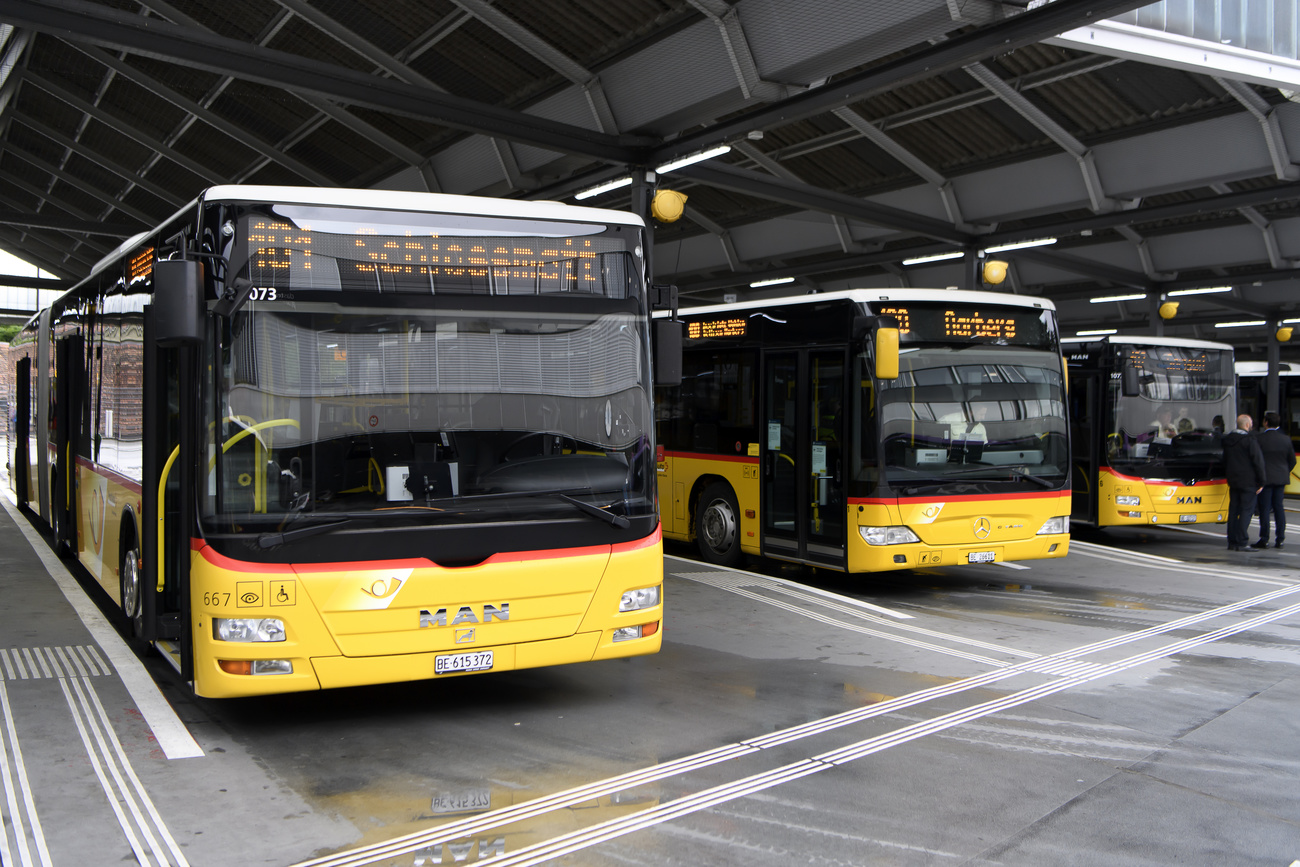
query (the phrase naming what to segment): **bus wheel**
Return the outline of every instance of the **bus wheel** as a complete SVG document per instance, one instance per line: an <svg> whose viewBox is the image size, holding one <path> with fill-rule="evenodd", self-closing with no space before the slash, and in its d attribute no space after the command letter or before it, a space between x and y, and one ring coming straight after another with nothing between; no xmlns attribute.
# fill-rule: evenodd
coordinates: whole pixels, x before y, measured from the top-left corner
<svg viewBox="0 0 1300 867"><path fill-rule="evenodd" d="M717 482L708 486L701 495L696 512L696 533L697 543L702 556L708 562L720 565L731 566L739 562L741 555L739 540L739 510L734 492L727 483Z"/></svg>
<svg viewBox="0 0 1300 867"><path fill-rule="evenodd" d="M141 615L142 585L141 571L139 567L140 555L135 545L129 545L123 554L120 572L121 594L121 608L129 623L132 636L139 634L137 624Z"/></svg>

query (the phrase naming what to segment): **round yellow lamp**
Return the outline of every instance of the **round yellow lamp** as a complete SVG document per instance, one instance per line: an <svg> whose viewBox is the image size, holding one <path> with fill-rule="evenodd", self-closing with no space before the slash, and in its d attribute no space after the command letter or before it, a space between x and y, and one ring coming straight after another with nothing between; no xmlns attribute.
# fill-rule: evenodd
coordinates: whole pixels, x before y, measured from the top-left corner
<svg viewBox="0 0 1300 867"><path fill-rule="evenodd" d="M1280 327L1276 333L1276 339L1280 342L1288 342L1291 338L1293 329L1290 327Z"/></svg>
<svg viewBox="0 0 1300 867"><path fill-rule="evenodd" d="M1006 279L1008 268L1008 262L1000 260L988 260L985 264L983 270L983 279L985 283L996 285L1001 283Z"/></svg>
<svg viewBox="0 0 1300 867"><path fill-rule="evenodd" d="M663 189L656 192L651 205L651 213L654 218L662 222L669 223L677 221L684 213L684 204L688 197L684 194L673 190Z"/></svg>
<svg viewBox="0 0 1300 867"><path fill-rule="evenodd" d="M1158 312L1160 317L1167 320L1175 317L1179 306L1179 302L1167 301L1160 305Z"/></svg>

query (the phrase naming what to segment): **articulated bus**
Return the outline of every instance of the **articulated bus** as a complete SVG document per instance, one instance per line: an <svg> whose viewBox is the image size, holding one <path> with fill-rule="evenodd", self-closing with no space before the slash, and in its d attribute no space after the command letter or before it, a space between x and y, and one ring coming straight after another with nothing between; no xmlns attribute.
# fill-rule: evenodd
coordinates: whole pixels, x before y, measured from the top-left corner
<svg viewBox="0 0 1300 867"><path fill-rule="evenodd" d="M1068 364L1074 468L1073 519L1100 527L1162 524L1225 523L1228 501L1220 437L1235 427L1236 409L1232 347L1226 344L1179 338L1111 335L1092 338L1070 338L1062 341Z"/></svg>
<svg viewBox="0 0 1300 867"><path fill-rule="evenodd" d="M642 220L631 214L562 205L385 191L220 185L210 189L156 229L130 240L26 326L12 346L9 369L17 410L8 456L18 500L121 606L139 643L153 642L200 696L228 697L423 679L655 653L662 638L662 541L654 496L650 323Z"/></svg>
<svg viewBox="0 0 1300 867"><path fill-rule="evenodd" d="M731 565L747 553L851 573L1065 556L1069 546L1070 467L1063 370L1054 305L1043 299L978 291L889 289L858 290L686 309L681 385L658 394L660 504L665 537L696 542L704 560Z"/></svg>
<svg viewBox="0 0 1300 867"><path fill-rule="evenodd" d="M1300 456L1300 365L1281 361L1278 366L1279 407L1269 407L1266 395L1268 372L1268 362L1254 361L1236 361L1235 366L1236 380L1240 411L1252 415L1258 428L1265 410L1272 409L1278 413L1281 419L1281 429L1290 436ZM1285 493L1292 496L1300 496L1300 463L1291 472Z"/></svg>

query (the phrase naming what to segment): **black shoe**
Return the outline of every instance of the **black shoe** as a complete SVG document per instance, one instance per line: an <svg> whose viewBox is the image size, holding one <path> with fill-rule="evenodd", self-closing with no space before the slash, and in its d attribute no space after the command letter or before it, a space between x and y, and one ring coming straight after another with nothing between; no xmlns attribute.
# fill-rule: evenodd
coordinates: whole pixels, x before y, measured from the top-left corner
<svg viewBox="0 0 1300 867"><path fill-rule="evenodd" d="M1233 545L1229 545L1228 548L1229 551L1239 551L1248 550L1248 548L1241 546Z"/></svg>
<svg viewBox="0 0 1300 867"><path fill-rule="evenodd" d="M1262 539L1250 546L1256 549L1264 549L1268 547L1268 543L1266 539Z"/></svg>
<svg viewBox="0 0 1300 867"><path fill-rule="evenodd" d="M1283 542L1280 540L1275 543L1273 547L1276 549L1280 549L1284 547Z"/></svg>

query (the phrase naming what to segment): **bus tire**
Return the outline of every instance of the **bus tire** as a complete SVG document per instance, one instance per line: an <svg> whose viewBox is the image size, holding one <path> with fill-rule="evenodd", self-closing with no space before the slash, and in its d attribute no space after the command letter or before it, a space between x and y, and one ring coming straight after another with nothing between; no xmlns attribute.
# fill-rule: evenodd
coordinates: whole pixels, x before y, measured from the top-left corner
<svg viewBox="0 0 1300 867"><path fill-rule="evenodd" d="M128 625L130 637L135 638L140 634L139 623L141 616L143 587L140 566L140 553L136 544L132 540L122 546L120 570L120 604Z"/></svg>
<svg viewBox="0 0 1300 867"><path fill-rule="evenodd" d="M705 488L698 501L695 518L695 534L698 547L704 560L717 565L734 566L741 560L739 521L739 510L736 497L730 486L724 482L714 482Z"/></svg>

